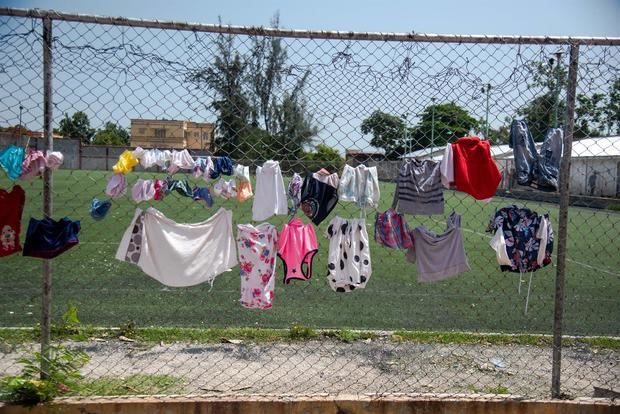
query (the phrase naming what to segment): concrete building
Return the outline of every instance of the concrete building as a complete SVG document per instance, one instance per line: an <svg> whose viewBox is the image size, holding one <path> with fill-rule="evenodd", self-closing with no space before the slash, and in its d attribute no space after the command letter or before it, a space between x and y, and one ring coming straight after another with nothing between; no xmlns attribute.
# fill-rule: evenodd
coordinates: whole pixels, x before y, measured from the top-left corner
<svg viewBox="0 0 620 414"><path fill-rule="evenodd" d="M202 123L190 121L172 120L163 120L131 119L131 146L135 147L139 146L145 148L174 148L179 149L183 148L201 150L208 150L211 146L214 134L214 124L210 123Z"/></svg>

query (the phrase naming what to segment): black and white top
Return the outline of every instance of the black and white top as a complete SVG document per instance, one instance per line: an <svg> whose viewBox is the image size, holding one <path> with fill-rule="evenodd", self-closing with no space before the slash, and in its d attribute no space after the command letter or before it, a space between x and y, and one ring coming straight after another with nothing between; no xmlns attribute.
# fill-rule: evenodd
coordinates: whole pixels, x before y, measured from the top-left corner
<svg viewBox="0 0 620 414"><path fill-rule="evenodd" d="M439 161L427 160L420 161L415 160L407 161L400 168L393 205L399 212L403 213L424 215L443 214L444 210L444 200Z"/></svg>

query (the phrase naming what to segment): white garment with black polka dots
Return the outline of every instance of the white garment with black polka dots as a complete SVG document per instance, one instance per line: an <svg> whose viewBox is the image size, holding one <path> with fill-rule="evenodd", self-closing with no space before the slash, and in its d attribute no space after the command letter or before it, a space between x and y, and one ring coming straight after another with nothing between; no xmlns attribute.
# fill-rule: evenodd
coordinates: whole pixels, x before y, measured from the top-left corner
<svg viewBox="0 0 620 414"><path fill-rule="evenodd" d="M365 287L372 272L368 235L364 219L346 219L336 216L329 224L323 234L330 240L328 258L328 280L332 289L337 292L348 292Z"/></svg>

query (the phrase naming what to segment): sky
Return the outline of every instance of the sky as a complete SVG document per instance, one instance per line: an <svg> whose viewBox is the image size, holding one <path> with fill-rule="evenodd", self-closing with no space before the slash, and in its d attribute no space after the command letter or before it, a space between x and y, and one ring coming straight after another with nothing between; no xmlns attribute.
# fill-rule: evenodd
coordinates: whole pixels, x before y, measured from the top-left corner
<svg viewBox="0 0 620 414"><path fill-rule="evenodd" d="M7 7L51 9L58 11L149 19L158 19L207 23L216 23L219 15L225 23L236 25L267 25L276 10L280 13L282 26L293 29L399 32L466 34L605 36L620 36L620 0L522 0L518 2L502 0L385 0L381 1L361 0L314 0L310 1L278 0L243 1L239 0L211 1L165 0L105 0L0 0L0 5Z"/></svg>
<svg viewBox="0 0 620 414"><path fill-rule="evenodd" d="M362 42L333 41L329 42L284 39L291 61L299 66L310 65L313 74L306 87L315 119L321 127L320 140L340 149L368 147L370 136L360 134L360 121L376 109L395 114L412 114L407 122L416 123L415 116L434 99L455 100L475 117L484 117L484 100L479 92L481 84L494 84L490 96L490 124L496 128L509 116L515 116L515 109L529 98L523 67L525 60L546 60L558 47L474 45L423 45L376 42L371 46ZM267 26L274 13L279 13L281 27L293 29L480 35L588 36L620 37L620 0L520 0L517 8L514 1L494 0L411 0L407 1L331 0L294 1L274 0L247 1L235 0L214 1L70 0L0 0L0 6L29 9L34 8L84 14L216 24L219 16L224 23L241 26ZM130 62L127 45L118 44L125 39L123 29L86 26L74 31L67 29L76 26L57 24L54 31L62 55L56 55L55 126L64 112L86 111L97 129L110 119L127 128L130 118L167 118L214 122L215 113L204 106L213 98L197 97L181 82L178 74L157 73L151 77L149 71L159 66L145 61L145 71L128 80L123 68L105 65L121 58L122 67ZM40 121L40 99L36 84L27 85L40 76L35 64L28 73L28 61L24 67L15 66L0 81L0 98L3 90L8 94L0 103L0 123L15 124L19 113L15 108L25 102L24 121L35 129ZM128 42L174 61L178 52L183 62L193 66L206 64L211 49L201 49L189 32L152 38L156 31L127 31ZM596 78L585 85L592 86L588 92L597 92L617 70L620 57L614 48L611 53L584 47L582 61L594 65L608 65L600 69L587 71ZM78 53L73 56L66 46L86 44L101 48L118 47L123 51L105 57ZM5 50L7 65L21 53L20 38L14 38L16 46ZM406 79L398 81L403 69L407 71ZM39 56L35 56L23 55L38 63ZM345 62L345 53L351 53L351 62ZM0 26L0 33L11 26Z"/></svg>

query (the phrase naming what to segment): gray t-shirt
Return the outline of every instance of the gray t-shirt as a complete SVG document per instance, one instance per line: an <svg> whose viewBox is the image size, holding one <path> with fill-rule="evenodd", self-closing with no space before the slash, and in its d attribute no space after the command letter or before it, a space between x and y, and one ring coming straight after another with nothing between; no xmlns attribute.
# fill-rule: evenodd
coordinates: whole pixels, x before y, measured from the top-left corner
<svg viewBox="0 0 620 414"><path fill-rule="evenodd" d="M427 160L419 161L414 159L406 162L400 168L398 180L394 197L393 207L402 213L424 215L443 214L444 210L444 202L443 189L441 181L440 162L431 160Z"/></svg>
<svg viewBox="0 0 620 414"><path fill-rule="evenodd" d="M434 282L450 278L464 272L471 270L469 266L467 257L465 253L460 228L461 216L454 211L447 219L447 228L444 233L437 235L422 226L417 227L411 232L414 240L414 246L408 250L406 258L412 262L416 262L417 266L417 278L418 282Z"/></svg>

